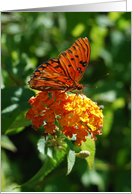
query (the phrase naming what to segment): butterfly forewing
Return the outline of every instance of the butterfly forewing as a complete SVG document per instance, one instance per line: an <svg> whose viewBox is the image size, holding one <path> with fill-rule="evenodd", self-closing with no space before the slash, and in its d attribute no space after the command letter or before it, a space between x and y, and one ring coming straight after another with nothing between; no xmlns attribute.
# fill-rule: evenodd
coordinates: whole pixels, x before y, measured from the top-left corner
<svg viewBox="0 0 132 194"><path fill-rule="evenodd" d="M60 54L58 58L59 58L60 63L65 70L66 68L66 74L72 79L78 82L82 77L83 76L88 65L89 60L88 56L90 56L90 47L89 42L87 38L78 38L74 43L69 49L64 52Z"/></svg>
<svg viewBox="0 0 132 194"><path fill-rule="evenodd" d="M87 38L82 38L78 39L79 44L78 42L78 44L81 51L80 53L82 57L83 58L79 57L83 60L79 61L79 63L78 68L77 68L75 80L78 82L80 81L84 74L88 66L89 61L90 57L90 51L91 53L90 46L89 42Z"/></svg>

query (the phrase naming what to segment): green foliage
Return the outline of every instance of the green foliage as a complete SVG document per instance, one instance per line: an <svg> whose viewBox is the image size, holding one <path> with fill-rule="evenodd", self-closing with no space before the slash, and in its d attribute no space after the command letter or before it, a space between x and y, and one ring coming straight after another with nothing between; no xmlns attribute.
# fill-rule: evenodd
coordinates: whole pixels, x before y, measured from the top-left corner
<svg viewBox="0 0 132 194"><path fill-rule="evenodd" d="M1 113L2 113L1 117L2 121L1 130L2 133L7 133L12 131L12 129L20 130L19 129L20 127L24 127L29 125L30 123L26 121L25 120L25 111L27 111L27 108L30 108L30 106L28 102L29 98L27 97L30 95L32 96L34 93L30 90L25 87L21 86L14 86L10 87L6 87L1 90L1 96L2 100ZM16 131L15 132L16 134Z"/></svg>
<svg viewBox="0 0 132 194"><path fill-rule="evenodd" d="M94 163L95 151L96 151L95 148L95 143L92 139L88 138L87 137L87 141L82 143L81 148L82 150L89 151L90 152L90 156L86 158L86 162L87 161L91 171L93 168Z"/></svg>
<svg viewBox="0 0 132 194"><path fill-rule="evenodd" d="M56 150L58 151L54 152L54 156L51 158L47 157L49 158L46 158L45 162L39 171L38 171L36 175L32 177L29 181L21 185L21 187L23 187L27 186L32 185L44 178L47 174L48 174L57 166L61 163L66 153L64 152L60 152L60 150Z"/></svg>
<svg viewBox="0 0 132 194"><path fill-rule="evenodd" d="M17 149L10 139L9 140L8 136L2 135L1 138L1 147L11 151L14 152L18 151L17 150Z"/></svg>
<svg viewBox="0 0 132 194"><path fill-rule="evenodd" d="M1 14L1 89L1 131L2 135L1 172L1 188L3 192L85 192L131 192L131 128L131 83L131 13L127 12L112 12L108 13L86 12L82 13L78 12L54 13L49 12L45 13L41 12L14 12L6 13ZM58 151L54 161L52 149L44 150L44 138L40 138L40 133L31 129L30 122L25 119L25 114L30 107L28 100L36 93L28 88L27 83L36 67L51 58L57 57L59 53L69 48L78 37L88 37L91 47L91 55L89 65L80 83L89 83L89 87L85 87L83 93L97 103L104 106L103 112L104 118L103 134L97 137L95 144L96 148L95 163L90 165L93 170L91 171L88 166L86 160L77 157L74 165L74 156L73 150L78 153L81 149L75 146L69 150L68 165L68 172L66 168L66 158L62 157L67 153ZM109 72L109 76L99 80L93 84L89 82L100 77ZM87 150L91 153L92 149L87 141L85 145ZM87 158L88 162L93 161L94 152ZM91 87L91 85L97 85L97 89ZM17 187L22 184L25 183L25 187ZM35 183L29 187L27 183ZM70 155L73 156L72 161ZM16 190L12 190L15 186Z"/></svg>
<svg viewBox="0 0 132 194"><path fill-rule="evenodd" d="M70 172L71 172L73 167L75 163L75 152L72 144L71 141L70 141L66 138L65 140L68 146L67 149L68 149L67 158L67 174L66 175L70 174Z"/></svg>

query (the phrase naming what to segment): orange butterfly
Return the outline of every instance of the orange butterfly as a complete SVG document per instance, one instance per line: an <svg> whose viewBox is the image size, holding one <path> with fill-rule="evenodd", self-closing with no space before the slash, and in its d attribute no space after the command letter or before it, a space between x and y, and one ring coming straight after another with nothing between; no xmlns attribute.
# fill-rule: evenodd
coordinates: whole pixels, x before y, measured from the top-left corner
<svg viewBox="0 0 132 194"><path fill-rule="evenodd" d="M60 54L59 54L58 58L54 58L50 59L41 65L36 69L31 77L31 79L28 83L30 87L30 88L42 91L49 91L62 90L66 91L81 90L85 87L81 84L79 84L79 82L83 76L85 72L89 62L90 56L90 44L87 37L83 38L78 38L70 48Z"/></svg>

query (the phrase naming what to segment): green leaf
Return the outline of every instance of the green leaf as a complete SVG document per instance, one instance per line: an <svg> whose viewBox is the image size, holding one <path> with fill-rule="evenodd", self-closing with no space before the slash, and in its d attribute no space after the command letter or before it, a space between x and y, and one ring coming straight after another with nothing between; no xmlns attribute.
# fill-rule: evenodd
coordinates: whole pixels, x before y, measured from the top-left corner
<svg viewBox="0 0 132 194"><path fill-rule="evenodd" d="M15 23L12 23L8 25L6 29L7 33L13 34L20 33L21 33L21 26Z"/></svg>
<svg viewBox="0 0 132 194"><path fill-rule="evenodd" d="M9 129L6 130L5 134L8 135L16 134L22 131L25 127L30 125L31 123L32 122L28 119L25 119L25 111L17 117L16 118L11 125Z"/></svg>
<svg viewBox="0 0 132 194"><path fill-rule="evenodd" d="M8 136L2 135L1 138L1 147L11 151L14 152L18 151L17 150L17 149L10 139L9 140Z"/></svg>
<svg viewBox="0 0 132 194"><path fill-rule="evenodd" d="M85 26L83 23L78 23L72 31L73 32L71 32L74 37L79 37L84 31L86 27Z"/></svg>
<svg viewBox="0 0 132 194"><path fill-rule="evenodd" d="M71 150L70 149L67 155L67 163L68 161L67 174L66 175L70 174L70 173L72 170L75 163L75 151Z"/></svg>
<svg viewBox="0 0 132 194"><path fill-rule="evenodd" d="M5 131L10 128L12 124L18 116L22 114L23 111L27 111L28 108L30 108L30 104L28 102L30 97L31 97L36 94L35 93L27 88L25 87L13 86L15 87L7 87L1 90L1 100L2 98L1 108L2 112L1 110L1 132L3 133L7 132Z"/></svg>
<svg viewBox="0 0 132 194"><path fill-rule="evenodd" d="M107 111L107 108L104 112L104 116L105 115L104 119L103 128L106 130L103 130L103 136L106 137L110 132L111 131L114 118L114 114L112 110L109 108Z"/></svg>
<svg viewBox="0 0 132 194"><path fill-rule="evenodd" d="M86 158L86 160L90 168L91 171L93 168L94 163L95 149L95 143L92 139L88 138L87 137L87 141L82 143L81 148L81 150L85 150L90 152L90 156Z"/></svg>
<svg viewBox="0 0 132 194"><path fill-rule="evenodd" d="M101 16L98 16L96 20L98 25L102 27L113 26L114 24L114 22L109 19L108 16L104 15L99 15Z"/></svg>
<svg viewBox="0 0 132 194"><path fill-rule="evenodd" d="M54 156L53 158L49 158L49 156L41 168L36 174L36 175L32 177L29 181L19 186L22 187L32 185L36 183L42 179L44 179L46 175L47 175L57 167L62 161L63 160L66 153L67 152L56 150L58 151L54 152Z"/></svg>
<svg viewBox="0 0 132 194"><path fill-rule="evenodd" d="M67 174L65 175L68 175L71 171L75 163L75 151L73 150L73 146L71 141L70 141L66 138L65 140L68 145L68 149L67 147L68 151L67 156L67 164L68 162L67 170Z"/></svg>
<svg viewBox="0 0 132 194"><path fill-rule="evenodd" d="M41 154L44 154L50 157L50 158L54 158L53 157L54 150L51 148L46 146L46 141L44 137L41 137L38 141L37 145L38 149Z"/></svg>

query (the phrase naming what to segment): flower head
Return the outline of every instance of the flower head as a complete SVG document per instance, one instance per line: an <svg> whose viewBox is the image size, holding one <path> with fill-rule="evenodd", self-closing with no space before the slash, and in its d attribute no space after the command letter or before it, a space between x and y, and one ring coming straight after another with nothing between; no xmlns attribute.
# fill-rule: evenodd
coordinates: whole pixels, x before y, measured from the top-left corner
<svg viewBox="0 0 132 194"><path fill-rule="evenodd" d="M58 121L60 126L60 130L62 131L65 136L69 136L71 139L75 133L76 139L75 144L80 146L82 143L86 141L86 137L90 132L92 140L94 140L98 139L94 136L97 134L101 135L101 129L103 125L103 114L102 112L95 102L88 98L84 95L68 94L64 92L59 91L55 91L53 92L52 93L52 98L49 98L49 94L46 92L38 92L36 96L37 97L31 97L29 101L32 108L27 111L26 116L26 120L28 117L31 121L32 119L32 124L38 128L43 125L44 131L44 132L52 134L55 134L58 129L56 125L56 121ZM45 122L46 124L43 123Z"/></svg>

